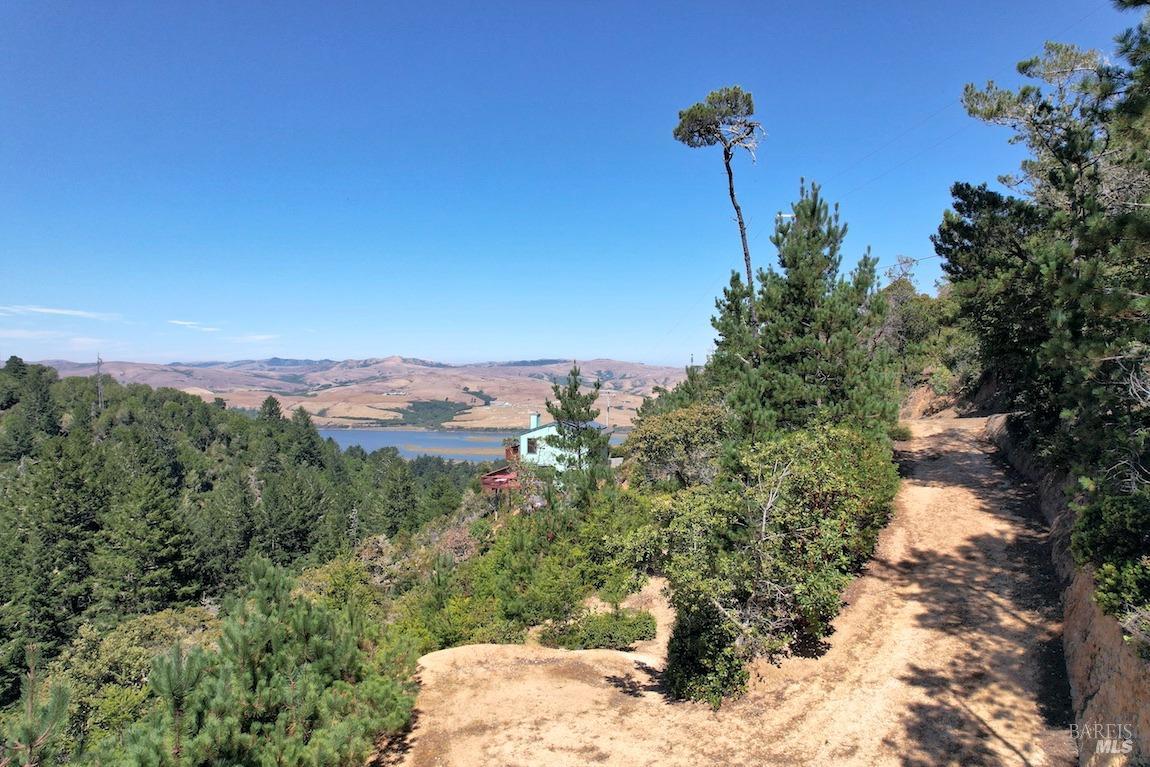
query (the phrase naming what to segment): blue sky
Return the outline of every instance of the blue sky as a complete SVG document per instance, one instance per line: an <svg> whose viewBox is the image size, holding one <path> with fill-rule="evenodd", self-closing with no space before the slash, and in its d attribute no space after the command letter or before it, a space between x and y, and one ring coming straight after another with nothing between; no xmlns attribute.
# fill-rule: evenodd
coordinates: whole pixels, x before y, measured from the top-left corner
<svg viewBox="0 0 1150 767"><path fill-rule="evenodd" d="M0 356L167 361L285 356L346 358L400 354L453 362L540 357L610 357L680 365L709 351L712 299L742 260L718 150L690 150L671 139L678 111L714 88L736 83L751 91L768 135L755 166L740 157L735 171L758 265L772 263L770 221L797 196L800 176L820 181L850 226L845 259L851 264L869 244L884 269L900 254L925 258L953 180L988 181L1015 168L1020 155L1005 133L965 117L958 98L967 81L1016 82L1013 65L1052 38L1110 51L1113 36L1138 18L1101 0L978 2L637 3L600 1L499 3L15 2L0 3ZM937 261L924 261L918 278L928 287L938 275Z"/></svg>

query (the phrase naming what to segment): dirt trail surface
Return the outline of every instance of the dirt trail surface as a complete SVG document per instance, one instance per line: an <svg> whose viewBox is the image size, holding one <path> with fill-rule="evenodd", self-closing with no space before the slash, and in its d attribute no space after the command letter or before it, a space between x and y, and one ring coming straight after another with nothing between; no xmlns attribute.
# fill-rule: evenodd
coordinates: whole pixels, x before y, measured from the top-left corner
<svg viewBox="0 0 1150 767"><path fill-rule="evenodd" d="M424 656L414 727L390 757L391 763L422 767L434 765L772 765L1073 765L1056 585L1050 570L1045 533L1026 486L996 461L983 437L983 419L950 419L912 421L913 438L899 455L905 476L892 522L884 532L875 558L851 587L824 654L757 666L747 695L715 712L707 706L670 700L658 681L672 616L655 583L635 599L654 607L659 623L659 638L634 652L567 651L521 646L465 646Z"/></svg>

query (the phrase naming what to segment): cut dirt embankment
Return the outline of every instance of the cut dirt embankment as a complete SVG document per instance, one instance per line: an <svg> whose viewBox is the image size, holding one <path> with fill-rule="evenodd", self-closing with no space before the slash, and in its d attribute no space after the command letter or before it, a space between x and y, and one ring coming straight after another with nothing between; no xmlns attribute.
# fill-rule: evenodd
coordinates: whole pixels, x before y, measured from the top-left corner
<svg viewBox="0 0 1150 767"><path fill-rule="evenodd" d="M894 765L1073 764L1057 585L1049 564L1046 531L1027 487L992 457L983 435L984 419L938 419L912 422L913 438L900 453L905 475L891 523L883 532L875 558L846 593L846 605L821 657L757 664L747 695L715 712L705 705L672 701L659 682L672 615L653 582L639 598L655 606L660 636L635 652L567 651L525 646L466 645L422 657L415 724L384 763L411 765L697 765L772 764Z"/></svg>
<svg viewBox="0 0 1150 767"><path fill-rule="evenodd" d="M1090 725L1129 725L1134 735L1131 754L1098 754L1096 738L1086 737L1083 743L1084 765L1150 764L1150 664L1138 656L1133 646L1125 641L1118 620L1102 612L1093 599L1095 586L1092 568L1076 566L1070 548L1070 537L1075 518L1066 492L1067 478L1044 470L1008 433L1006 416L995 416L988 421L988 433L1015 468L1037 486L1041 509L1051 529L1052 543L1051 551L1052 563L1060 579L1064 609L1064 645L1075 718L1084 733L1096 732ZM1112 727L1101 731L1110 738L1116 734Z"/></svg>

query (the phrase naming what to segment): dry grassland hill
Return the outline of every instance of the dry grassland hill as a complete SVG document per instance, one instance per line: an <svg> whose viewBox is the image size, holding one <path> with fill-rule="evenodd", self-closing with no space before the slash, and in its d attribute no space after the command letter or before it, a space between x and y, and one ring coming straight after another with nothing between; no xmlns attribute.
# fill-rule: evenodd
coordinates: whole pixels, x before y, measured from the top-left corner
<svg viewBox="0 0 1150 767"><path fill-rule="evenodd" d="M268 394L276 396L286 410L302 405L321 427L437 426L479 429L522 429L531 412L545 413L544 400L551 395L551 383L564 380L571 361L554 359L450 365L412 358L394 357L345 361L281 359L162 364L123 362L103 362L103 372L120 382L177 388L209 400L221 396L231 407L255 409ZM683 378L682 369L605 359L579 361L584 377L603 381L600 420L605 420L609 402L611 426L629 426L644 396L652 394L656 386L671 387ZM95 364L46 360L64 376L89 376L95 374Z"/></svg>

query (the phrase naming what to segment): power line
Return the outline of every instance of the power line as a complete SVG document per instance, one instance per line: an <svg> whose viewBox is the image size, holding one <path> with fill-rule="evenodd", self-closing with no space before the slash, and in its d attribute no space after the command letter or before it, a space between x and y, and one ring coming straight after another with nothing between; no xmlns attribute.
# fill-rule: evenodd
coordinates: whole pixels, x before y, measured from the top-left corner
<svg viewBox="0 0 1150 767"><path fill-rule="evenodd" d="M852 170L909 135L951 108L959 105L960 101L951 100L934 110L862 156L850 163L828 178L826 182L834 182L836 178L841 178ZM844 194L838 195L838 199L842 200L859 191L915 160L919 159L922 155L933 151L961 133L971 128L972 122L968 120L963 126L911 155L850 190ZM1065 32L1075 28L1103 9L1099 6L1052 33L1049 37L1058 37ZM702 301L692 306L691 313L681 315L667 332L667 336L672 335ZM902 256L915 263L942 258L938 253L911 260L908 256ZM751 236L751 243L755 242L766 229L757 229ZM713 300L714 296L710 294L709 298Z"/></svg>
<svg viewBox="0 0 1150 767"><path fill-rule="evenodd" d="M891 146L929 121L958 104L956 101L950 101L937 110L905 129L854 162L846 166L833 176L827 179L826 183L833 182L883 150Z"/></svg>
<svg viewBox="0 0 1150 767"><path fill-rule="evenodd" d="M925 154L934 150L954 137L970 128L970 124L965 124L941 139L927 146L896 164L889 167L881 173L867 181L855 187L844 194L838 196L838 200L844 199L906 165Z"/></svg>

